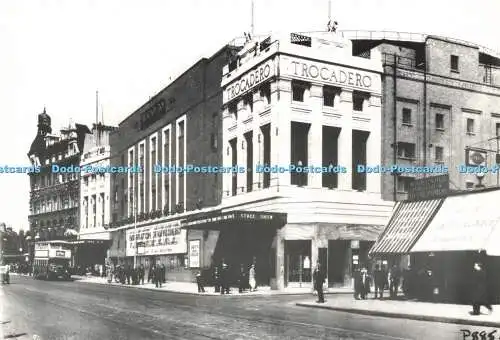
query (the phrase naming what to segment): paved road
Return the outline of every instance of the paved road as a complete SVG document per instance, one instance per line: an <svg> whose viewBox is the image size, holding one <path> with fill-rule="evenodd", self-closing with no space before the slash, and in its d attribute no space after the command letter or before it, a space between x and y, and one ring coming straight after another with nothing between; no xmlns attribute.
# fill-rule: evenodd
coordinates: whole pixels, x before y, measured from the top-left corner
<svg viewBox="0 0 500 340"><path fill-rule="evenodd" d="M373 317L293 306L295 301L305 297L289 296L250 297L212 296L197 296L77 282L56 282L36 281L27 277L11 276L11 284L0 288L0 300L2 331L5 339L37 339L41 340L58 339L170 339L183 340L212 339L362 339L385 340L414 339L463 339L460 330L465 326Z"/></svg>

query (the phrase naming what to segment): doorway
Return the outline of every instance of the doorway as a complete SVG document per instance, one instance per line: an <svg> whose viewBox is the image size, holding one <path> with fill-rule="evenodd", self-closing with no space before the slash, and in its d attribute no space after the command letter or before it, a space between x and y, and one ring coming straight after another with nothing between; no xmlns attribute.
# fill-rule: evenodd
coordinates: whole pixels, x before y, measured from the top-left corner
<svg viewBox="0 0 500 340"><path fill-rule="evenodd" d="M288 287L299 287L308 286L312 283L311 270L312 265L311 260L311 240L285 240L285 285Z"/></svg>
<svg viewBox="0 0 500 340"><path fill-rule="evenodd" d="M347 258L348 254L349 242L351 241L345 240L330 240L328 243L328 283L329 287L344 286Z"/></svg>

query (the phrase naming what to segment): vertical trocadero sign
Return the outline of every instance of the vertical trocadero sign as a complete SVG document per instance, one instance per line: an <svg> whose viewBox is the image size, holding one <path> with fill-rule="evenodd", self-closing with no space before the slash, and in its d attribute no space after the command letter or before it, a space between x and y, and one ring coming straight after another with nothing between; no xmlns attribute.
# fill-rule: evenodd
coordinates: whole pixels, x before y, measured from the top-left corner
<svg viewBox="0 0 500 340"><path fill-rule="evenodd" d="M126 231L126 256L135 256L137 247L141 248L140 255L151 255L174 254L178 254L187 253L187 239L186 230L182 229L180 222L171 222L152 226L142 227L135 229L130 229Z"/></svg>
<svg viewBox="0 0 500 340"><path fill-rule="evenodd" d="M269 60L265 62L258 65L249 71L244 74L240 77L226 86L224 93L224 103L226 103L237 97L242 95L275 75L275 69L273 60Z"/></svg>

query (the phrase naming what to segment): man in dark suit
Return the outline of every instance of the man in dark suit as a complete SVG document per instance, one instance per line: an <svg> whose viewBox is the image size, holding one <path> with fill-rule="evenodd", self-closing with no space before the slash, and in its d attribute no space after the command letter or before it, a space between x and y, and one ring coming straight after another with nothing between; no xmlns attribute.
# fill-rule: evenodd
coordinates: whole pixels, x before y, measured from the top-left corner
<svg viewBox="0 0 500 340"><path fill-rule="evenodd" d="M377 299L378 294L381 300L382 299L385 286L387 285L387 274L384 269L380 269L380 265L376 265L376 268L374 273L375 293L375 297L373 298Z"/></svg>
<svg viewBox="0 0 500 340"><path fill-rule="evenodd" d="M319 262L318 262L315 269L313 273L314 287L318 294L318 298L317 303L323 303L325 302L324 297L323 286L325 279L325 272L322 268Z"/></svg>
<svg viewBox="0 0 500 340"><path fill-rule="evenodd" d="M482 305L486 307L490 313L494 310L489 302L486 272L485 272L483 264L479 262L475 263L472 275L473 283L472 291L473 297L473 315L480 315L480 308Z"/></svg>

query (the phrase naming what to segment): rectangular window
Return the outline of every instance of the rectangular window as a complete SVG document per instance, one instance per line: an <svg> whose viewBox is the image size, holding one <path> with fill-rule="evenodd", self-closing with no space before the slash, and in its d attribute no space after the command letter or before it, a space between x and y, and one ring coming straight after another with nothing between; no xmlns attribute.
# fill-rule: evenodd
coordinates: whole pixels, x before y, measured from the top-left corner
<svg viewBox="0 0 500 340"><path fill-rule="evenodd" d="M228 111L230 115L233 119L237 121L238 117L238 114L237 103L235 102L228 104Z"/></svg>
<svg viewBox="0 0 500 340"><path fill-rule="evenodd" d="M397 191L403 193L408 193L409 191L410 183L415 179L411 177L399 176L397 178Z"/></svg>
<svg viewBox="0 0 500 340"><path fill-rule="evenodd" d="M496 129L495 133L496 131L496 136L499 137L500 135L500 123L496 123Z"/></svg>
<svg viewBox="0 0 500 340"><path fill-rule="evenodd" d="M337 93L336 89L332 87L326 86L324 86L323 89L323 106L328 107L334 107L336 93Z"/></svg>
<svg viewBox="0 0 500 340"><path fill-rule="evenodd" d="M92 205L93 221L93 225L94 229L96 227L97 217L97 200L96 195L92 195Z"/></svg>
<svg viewBox="0 0 500 340"><path fill-rule="evenodd" d="M292 81L292 100L298 102L304 102L306 89L309 87L307 83L296 81Z"/></svg>
<svg viewBox="0 0 500 340"><path fill-rule="evenodd" d="M474 119L470 118L467 118L466 128L466 132L469 134L473 134L474 132Z"/></svg>
<svg viewBox="0 0 500 340"><path fill-rule="evenodd" d="M89 208L88 203L89 205L88 198L89 197L84 197L85 216L85 228L88 228L89 220Z"/></svg>
<svg viewBox="0 0 500 340"><path fill-rule="evenodd" d="M157 190L158 174L154 170L154 166L156 166L158 162L157 159L157 152L156 154L157 146L157 137L151 137L150 142L150 175L151 173L150 180L150 203L149 207L150 211L157 211Z"/></svg>
<svg viewBox="0 0 500 340"><path fill-rule="evenodd" d="M268 83L263 84L260 89L260 95L264 100L265 105L267 105L271 104L271 87L270 82L266 82Z"/></svg>
<svg viewBox="0 0 500 340"><path fill-rule="evenodd" d="M443 162L444 158L444 151L443 147L437 146L435 148L435 161L438 162Z"/></svg>
<svg viewBox="0 0 500 340"><path fill-rule="evenodd" d="M451 71L458 72L459 72L459 57L455 55L451 55L450 58L450 65Z"/></svg>
<svg viewBox="0 0 500 340"><path fill-rule="evenodd" d="M435 116L435 122L436 130L444 130L444 115L439 113L438 112Z"/></svg>
<svg viewBox="0 0 500 340"><path fill-rule="evenodd" d="M135 182L135 176L133 172L129 172L128 175L128 216L132 216L134 213L135 205L134 207L135 202L134 198ZM135 165L134 150L132 149L133 150L129 150L128 159L128 165L129 167L133 167Z"/></svg>
<svg viewBox="0 0 500 340"><path fill-rule="evenodd" d="M411 125L412 123L412 110L408 108L403 108L402 113L402 121L404 125Z"/></svg>
<svg viewBox="0 0 500 340"><path fill-rule="evenodd" d="M185 137L186 131L185 120L181 118L178 122L177 125L177 165L181 167L185 167L185 157L186 147L185 143L186 141ZM185 178L186 174L183 171L176 173L177 179L177 202L175 203L179 205L179 212L184 212L186 208L185 195L186 190L185 185Z"/></svg>
<svg viewBox="0 0 500 340"><path fill-rule="evenodd" d="M144 142L140 144L139 145L139 155L138 166L142 168L144 170L138 174L139 178L139 199L137 203L138 214L139 213L141 213L145 211L145 206L144 199L145 201L144 184L144 172L146 171L145 166L146 166L144 161L145 153L145 144Z"/></svg>
<svg viewBox="0 0 500 340"><path fill-rule="evenodd" d="M408 159L415 159L415 144L411 143L407 143L401 142L398 145L398 156L399 158Z"/></svg>
<svg viewBox="0 0 500 340"><path fill-rule="evenodd" d="M101 226L104 226L105 224L105 194L103 193L100 194L101 212Z"/></svg>
<svg viewBox="0 0 500 340"><path fill-rule="evenodd" d="M249 112L253 112L253 93L251 92L245 96L244 101L245 107L246 105L249 111Z"/></svg>
<svg viewBox="0 0 500 340"><path fill-rule="evenodd" d="M363 111L364 103L366 96L365 94L358 91L353 91L352 98L353 106L353 110L356 111Z"/></svg>
<svg viewBox="0 0 500 340"><path fill-rule="evenodd" d="M163 131L163 166L168 167L172 166L171 165L171 130L170 126ZM162 200L162 209L165 211L170 211L170 205L169 207L170 199L170 184L171 176L170 172L168 173L163 173L162 176L163 182L162 187L163 185Z"/></svg>

